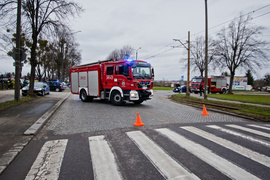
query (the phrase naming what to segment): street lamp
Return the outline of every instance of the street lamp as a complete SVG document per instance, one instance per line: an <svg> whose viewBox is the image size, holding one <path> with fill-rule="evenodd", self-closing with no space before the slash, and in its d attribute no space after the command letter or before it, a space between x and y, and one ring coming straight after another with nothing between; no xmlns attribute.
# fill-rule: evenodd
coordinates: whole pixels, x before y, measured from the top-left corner
<svg viewBox="0 0 270 180"><path fill-rule="evenodd" d="M204 99L207 99L207 93L206 95L207 90L208 80L208 17L207 4L207 0L205 0L205 74L204 85L205 83L204 92Z"/></svg>
<svg viewBox="0 0 270 180"><path fill-rule="evenodd" d="M138 51L138 50L142 49L141 48L141 47L137 49L136 52L136 59L137 61Z"/></svg>
<svg viewBox="0 0 270 180"><path fill-rule="evenodd" d="M172 39L175 41L179 41L182 45L184 47L188 50L188 62L187 77L187 85L186 96L189 97L190 95L189 89L189 85L190 81L189 82L190 76L190 31L188 31L188 42L187 40L188 44L188 48L184 43L182 43L180 39Z"/></svg>

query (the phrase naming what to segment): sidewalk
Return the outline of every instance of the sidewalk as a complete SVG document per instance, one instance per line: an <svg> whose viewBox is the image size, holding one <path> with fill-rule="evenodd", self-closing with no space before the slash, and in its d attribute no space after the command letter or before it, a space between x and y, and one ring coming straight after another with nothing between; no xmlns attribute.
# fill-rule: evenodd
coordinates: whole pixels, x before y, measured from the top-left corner
<svg viewBox="0 0 270 180"><path fill-rule="evenodd" d="M27 136L23 134L33 125L34 125L37 120L40 125L37 130L42 127L42 126L57 109L61 104L70 94L69 90L65 90L64 92L51 92L50 95L45 95L47 96L37 98L19 105L8 108L4 110L0 110L0 174L16 156L28 143L33 137L32 133ZM7 101L14 100L14 90L5 90L0 92L0 103ZM44 120L43 124L40 124L40 119Z"/></svg>
<svg viewBox="0 0 270 180"><path fill-rule="evenodd" d="M9 90L0 90L0 103L2 103L6 101L10 101L14 100L14 93L15 93L13 89Z"/></svg>

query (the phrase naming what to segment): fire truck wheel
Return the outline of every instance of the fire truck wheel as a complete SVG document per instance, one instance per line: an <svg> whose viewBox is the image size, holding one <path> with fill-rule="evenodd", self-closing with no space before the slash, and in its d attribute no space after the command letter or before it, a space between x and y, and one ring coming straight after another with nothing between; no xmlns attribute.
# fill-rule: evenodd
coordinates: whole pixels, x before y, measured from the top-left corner
<svg viewBox="0 0 270 180"><path fill-rule="evenodd" d="M222 89L222 94L226 94L226 89Z"/></svg>
<svg viewBox="0 0 270 180"><path fill-rule="evenodd" d="M85 90L81 90L80 93L80 98L83 102L87 102L88 101L88 97L86 91Z"/></svg>
<svg viewBox="0 0 270 180"><path fill-rule="evenodd" d="M122 105L123 103L123 101L121 95L118 91L113 91L111 97L111 101L113 105Z"/></svg>

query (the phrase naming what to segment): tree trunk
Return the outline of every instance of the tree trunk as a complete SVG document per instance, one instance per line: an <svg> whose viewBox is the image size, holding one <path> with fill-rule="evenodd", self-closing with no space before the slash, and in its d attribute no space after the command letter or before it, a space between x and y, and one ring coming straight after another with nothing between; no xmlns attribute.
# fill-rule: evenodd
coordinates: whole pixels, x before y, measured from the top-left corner
<svg viewBox="0 0 270 180"><path fill-rule="evenodd" d="M232 91L233 79L234 81L235 72L234 71L230 71L231 75L230 74L230 79L229 90L228 94L233 94Z"/></svg>
<svg viewBox="0 0 270 180"><path fill-rule="evenodd" d="M35 73L35 69L37 64L36 59L36 55L37 39L37 35L36 37L34 32L32 36L33 40L33 43L31 49L31 57L30 61L31 67L30 84L29 89L29 94L32 94L34 89L34 85Z"/></svg>

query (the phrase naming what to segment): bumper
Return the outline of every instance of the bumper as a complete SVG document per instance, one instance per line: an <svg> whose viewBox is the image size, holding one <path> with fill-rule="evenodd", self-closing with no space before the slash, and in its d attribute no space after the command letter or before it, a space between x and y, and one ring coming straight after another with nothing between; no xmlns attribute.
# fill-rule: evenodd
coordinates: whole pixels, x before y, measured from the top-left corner
<svg viewBox="0 0 270 180"><path fill-rule="evenodd" d="M138 100L142 101L146 100L151 99L151 96L153 96L153 90L151 89L149 90L141 90L135 91L137 90L131 90L129 94L129 100L132 101L138 101Z"/></svg>

